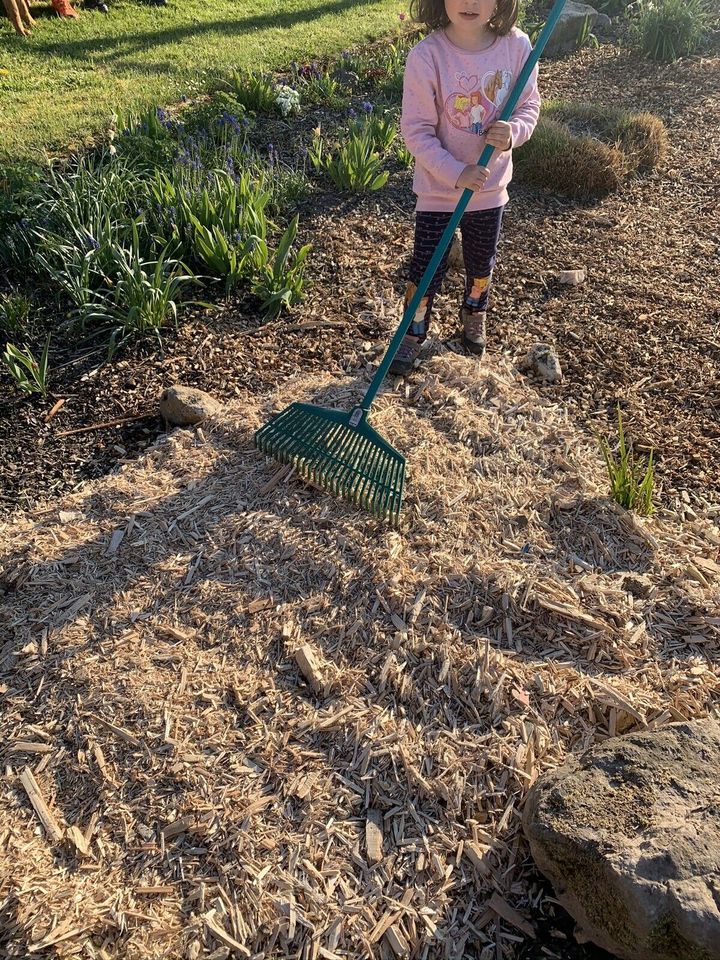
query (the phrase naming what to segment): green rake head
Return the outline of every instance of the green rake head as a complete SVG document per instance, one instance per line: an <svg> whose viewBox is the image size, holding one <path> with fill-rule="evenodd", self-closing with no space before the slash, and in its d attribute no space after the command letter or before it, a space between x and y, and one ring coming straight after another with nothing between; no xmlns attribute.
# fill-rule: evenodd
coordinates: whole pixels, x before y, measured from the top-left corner
<svg viewBox="0 0 720 960"><path fill-rule="evenodd" d="M255 433L257 449L283 463L294 465L301 476L315 485L364 508L396 525L399 520L405 473L405 458L366 423L364 411L359 407L348 413L300 403L293 403Z"/></svg>

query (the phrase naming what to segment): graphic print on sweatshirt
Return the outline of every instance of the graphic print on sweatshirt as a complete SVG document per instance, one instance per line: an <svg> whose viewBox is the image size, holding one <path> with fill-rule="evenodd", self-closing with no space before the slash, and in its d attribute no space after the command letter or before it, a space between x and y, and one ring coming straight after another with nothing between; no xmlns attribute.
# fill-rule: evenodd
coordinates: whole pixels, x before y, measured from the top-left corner
<svg viewBox="0 0 720 960"><path fill-rule="evenodd" d="M452 125L458 129L476 135L483 135L499 114L503 104L511 88L513 76L511 70L499 69L484 74L481 79L476 75L456 74L455 79L458 89L446 99L444 107L445 114Z"/></svg>

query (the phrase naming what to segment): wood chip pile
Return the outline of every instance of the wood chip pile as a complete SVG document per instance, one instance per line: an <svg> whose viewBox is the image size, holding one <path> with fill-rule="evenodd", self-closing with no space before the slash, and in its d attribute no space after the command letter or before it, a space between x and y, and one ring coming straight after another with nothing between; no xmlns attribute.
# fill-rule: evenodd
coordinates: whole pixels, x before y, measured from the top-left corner
<svg viewBox="0 0 720 960"><path fill-rule="evenodd" d="M252 431L294 398L349 408L363 387L356 381L292 379L265 407L241 400L215 421L165 437L141 459L63 499L0 526L2 806L0 825L0 957L168 958L507 957L531 935L527 853L518 830L524 797L535 777L608 735L711 714L720 700L717 513L637 519L608 502L596 444L573 426L564 409L537 395L502 359L485 365L448 353L435 356L412 382L380 395L373 424L409 458L404 527L398 531L297 481L253 451Z"/></svg>

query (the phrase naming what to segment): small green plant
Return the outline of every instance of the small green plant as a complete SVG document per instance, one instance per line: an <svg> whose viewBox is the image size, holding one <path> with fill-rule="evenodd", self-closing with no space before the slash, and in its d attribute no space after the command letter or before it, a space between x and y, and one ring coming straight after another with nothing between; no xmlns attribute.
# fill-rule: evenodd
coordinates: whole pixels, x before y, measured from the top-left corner
<svg viewBox="0 0 720 960"><path fill-rule="evenodd" d="M127 247L119 246L114 251L115 261L113 282L109 292L95 292L84 307L84 321L99 325L101 332L109 334L108 360L112 358L119 347L133 337L152 332L161 343L161 329L170 317L177 321L177 304L188 282L198 280L193 274L181 272L184 267L182 263L170 259L164 250L156 261L145 260L142 255L137 225L133 224L131 244Z"/></svg>
<svg viewBox="0 0 720 960"><path fill-rule="evenodd" d="M389 150L398 136L397 118L393 111L385 111L381 114L367 110L361 118L352 121L349 125L349 134L361 137L366 134L373 143L375 149L381 152L385 152ZM364 107L371 108L369 103Z"/></svg>
<svg viewBox="0 0 720 960"><path fill-rule="evenodd" d="M412 167L414 160L414 158L402 140L396 141L395 155L400 164L408 169Z"/></svg>
<svg viewBox="0 0 720 960"><path fill-rule="evenodd" d="M591 18L588 14L584 19L579 32L577 42L577 48L580 49L587 46L597 49L600 45L598 40L591 30Z"/></svg>
<svg viewBox="0 0 720 960"><path fill-rule="evenodd" d="M375 85L377 99L391 103L398 103L402 96L404 71L408 50L414 41L403 38L385 47L368 64L364 72L364 78Z"/></svg>
<svg viewBox="0 0 720 960"><path fill-rule="evenodd" d="M248 71L242 72L235 70L231 75L235 97L243 106L247 110L265 114L276 114L279 109L277 102L278 93L272 77L260 72Z"/></svg>
<svg viewBox="0 0 720 960"><path fill-rule="evenodd" d="M614 500L627 510L635 510L642 515L650 516L654 511L653 497L654 479L653 452L651 450L646 466L636 463L633 448L627 443L624 431L621 409L618 405L617 411L618 419L618 435L619 439L617 459L613 453L608 440L600 437L600 445L607 468L611 495Z"/></svg>
<svg viewBox="0 0 720 960"><path fill-rule="evenodd" d="M311 73L298 81L302 84L303 100L313 104L322 104L335 109L342 109L348 103L348 96L342 84L328 72L320 70L317 74Z"/></svg>
<svg viewBox="0 0 720 960"><path fill-rule="evenodd" d="M381 170L381 161L373 142L367 131L361 133L351 132L345 141L332 150L328 150L318 127L307 155L316 170L326 172L335 185L342 191L350 191L365 192L380 189L387 181L389 173Z"/></svg>
<svg viewBox="0 0 720 960"><path fill-rule="evenodd" d="M265 241L259 241L254 256L257 273L252 286L253 292L260 297L266 317L273 318L277 316L283 307L287 307L301 301L304 284L304 272L311 245L306 243L293 257L291 251L297 235L298 225L298 216L296 215L282 236L271 266L269 254Z"/></svg>
<svg viewBox="0 0 720 960"><path fill-rule="evenodd" d="M646 55L655 61L670 62L691 54L698 48L709 23L709 15L704 0L648 0L641 6L637 29L641 46Z"/></svg>
<svg viewBox="0 0 720 960"><path fill-rule="evenodd" d="M28 297L18 292L0 295L0 331L6 335L12 336L25 331L28 324L30 308L30 301Z"/></svg>
<svg viewBox="0 0 720 960"><path fill-rule="evenodd" d="M259 245L265 241L253 236L243 239L238 232L232 240L228 238L221 226L215 224L210 227L205 226L196 219L192 218L194 233L194 250L196 258L212 277L224 280L226 294L231 292L240 281L252 274L252 257Z"/></svg>
<svg viewBox="0 0 720 960"><path fill-rule="evenodd" d="M50 335L48 335L40 361L37 361L28 346L23 351L11 343L7 344L3 357L5 364L18 387L25 393L41 393L43 397L47 397L47 378Z"/></svg>

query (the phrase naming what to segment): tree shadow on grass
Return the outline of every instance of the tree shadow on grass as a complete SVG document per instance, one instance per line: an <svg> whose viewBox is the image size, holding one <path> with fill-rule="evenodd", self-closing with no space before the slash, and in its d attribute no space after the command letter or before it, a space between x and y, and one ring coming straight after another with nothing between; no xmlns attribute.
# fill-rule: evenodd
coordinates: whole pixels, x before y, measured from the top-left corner
<svg viewBox="0 0 720 960"><path fill-rule="evenodd" d="M57 40L43 45L43 53L72 60L101 56L103 63L112 63L135 68L149 69L144 62L139 64L123 63L135 53L146 54L148 49L165 44L176 44L189 39L193 40L216 33L240 36L268 29L286 30L292 27L357 7L372 6L371 0L338 0L298 10L248 16L146 30L139 29L127 37L76 37L65 40ZM178 70L178 65L171 65L171 69Z"/></svg>

